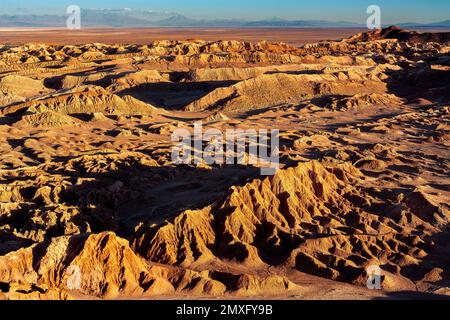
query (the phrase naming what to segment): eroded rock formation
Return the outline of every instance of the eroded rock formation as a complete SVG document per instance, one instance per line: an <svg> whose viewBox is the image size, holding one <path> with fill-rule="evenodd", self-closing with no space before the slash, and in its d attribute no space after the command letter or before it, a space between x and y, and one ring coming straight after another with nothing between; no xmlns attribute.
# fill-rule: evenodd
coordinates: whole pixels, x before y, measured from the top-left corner
<svg viewBox="0 0 450 320"><path fill-rule="evenodd" d="M450 116L448 35L421 34L390 28L357 35L341 41L325 41L296 48L281 43L224 41L156 41L147 45L118 45L88 44L76 46L33 44L0 47L0 299L38 299L200 297L303 298L372 297L398 291L446 295L450 294L449 209L449 126ZM197 163L177 165L173 162L171 134L179 128L188 136L201 119L205 129L280 129L280 169L274 176L260 177L258 166ZM381 267L383 292L365 290L368 267Z"/></svg>

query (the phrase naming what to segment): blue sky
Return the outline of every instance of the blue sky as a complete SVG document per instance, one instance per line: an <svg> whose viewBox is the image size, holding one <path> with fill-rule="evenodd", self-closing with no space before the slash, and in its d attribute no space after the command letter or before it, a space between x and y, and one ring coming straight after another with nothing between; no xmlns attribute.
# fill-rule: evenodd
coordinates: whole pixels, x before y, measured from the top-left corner
<svg viewBox="0 0 450 320"><path fill-rule="evenodd" d="M219 18L241 18L250 20L275 17L290 19L317 19L335 21L365 22L367 16L365 12L368 5L376 4L382 7L383 23L418 22L432 22L450 19L450 0L409 1L405 0L341 0L337 1L327 0L200 0L1 0L0 9L2 13L13 13L16 8L20 8L20 12L26 12L39 14L44 12L64 14L66 7L71 4L76 4L83 8L126 8L176 12L194 18L214 19Z"/></svg>

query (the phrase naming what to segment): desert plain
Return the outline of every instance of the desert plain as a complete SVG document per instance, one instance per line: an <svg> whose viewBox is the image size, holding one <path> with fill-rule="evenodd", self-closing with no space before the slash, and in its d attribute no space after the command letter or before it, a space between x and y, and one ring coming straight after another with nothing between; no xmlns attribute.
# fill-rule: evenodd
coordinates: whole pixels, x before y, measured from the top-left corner
<svg viewBox="0 0 450 320"><path fill-rule="evenodd" d="M95 37L87 31L71 38L48 31L23 30L13 35L2 31L0 50L0 299L218 299L347 299L444 298L450 296L450 160L450 76L449 33L416 33L394 27L372 31L342 30L327 34L311 34L302 38L292 30L277 38L276 33L249 35L247 30L236 32L236 40L211 39L206 30L190 36L170 34L151 37L152 30L139 33L132 43L128 37ZM280 169L272 176L261 176L258 166L196 163L179 165L172 162L172 133L179 128L190 132L199 120L206 129L279 129ZM381 289L367 289L368 270L373 265L381 270ZM260 37L270 41L255 41Z"/></svg>

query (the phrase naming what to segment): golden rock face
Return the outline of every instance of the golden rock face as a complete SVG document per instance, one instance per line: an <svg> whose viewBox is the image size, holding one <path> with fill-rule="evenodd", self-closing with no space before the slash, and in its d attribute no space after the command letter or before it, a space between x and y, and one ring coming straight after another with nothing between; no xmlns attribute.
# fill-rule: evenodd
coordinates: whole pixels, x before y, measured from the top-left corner
<svg viewBox="0 0 450 320"><path fill-rule="evenodd" d="M390 291L412 291L449 294L449 127L449 75L448 38L409 34L393 28L359 35L340 41L326 41L297 48L280 43L224 41L156 41L147 45L25 45L0 49L0 299L163 298L247 297L252 298L370 298L384 296ZM171 157L171 134L179 128L191 132L196 121L202 121L205 129L280 129L280 170L270 177L259 176L259 167L247 165L174 164ZM368 268L375 266L382 270L382 290L367 290Z"/></svg>

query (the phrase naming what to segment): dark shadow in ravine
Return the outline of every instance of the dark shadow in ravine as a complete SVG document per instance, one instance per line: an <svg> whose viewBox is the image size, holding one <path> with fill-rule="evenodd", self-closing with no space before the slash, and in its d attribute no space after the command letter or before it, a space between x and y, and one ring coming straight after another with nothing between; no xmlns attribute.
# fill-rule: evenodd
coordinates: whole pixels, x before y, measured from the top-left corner
<svg viewBox="0 0 450 320"><path fill-rule="evenodd" d="M130 239L134 233L135 227L141 223L147 224L162 223L188 209L199 209L212 204L226 195L231 186L238 186L260 176L260 169L252 166L230 165L214 166L210 169L198 168L194 166L154 166L141 163L137 157L123 161L99 162L98 167L89 162L72 163L70 168L66 165L49 166L45 169L50 176L61 176L67 184L47 205L42 198L35 198L38 186L32 184L29 190L21 190L21 205L10 210L8 217L4 216L0 220L1 225L10 225L11 229L3 229L0 233L0 253L5 254L33 244L32 239L27 239L26 234L38 230L46 240L59 236L90 232L97 233L107 231L112 231L125 238ZM50 226L40 223L36 223L34 219L45 219L51 211L62 221ZM55 207L67 208L75 214L64 213L63 219L63 211L55 209ZM72 232L67 231L68 222L71 226ZM36 250L44 252L40 245ZM71 159L64 159L66 164ZM17 234L24 234L23 238Z"/></svg>
<svg viewBox="0 0 450 320"><path fill-rule="evenodd" d="M129 95L144 102L148 103L156 107L172 110L180 110L192 102L197 100L203 97L217 88L230 86L236 83L238 81L210 81L208 82L172 82L150 83L143 84L118 92L119 95Z"/></svg>
<svg viewBox="0 0 450 320"><path fill-rule="evenodd" d="M80 77L87 77L101 73L106 73L110 72L112 74L105 74L105 76L100 78L96 80L87 80L83 82L83 85L93 85L100 86L105 88L112 84L113 80L114 80L132 73L131 71L117 73L117 74L114 73L115 69L115 66L97 66L91 68L84 71L79 71L51 77L46 78L44 81L44 85L48 88L57 90L61 90L63 86L63 81L67 76Z"/></svg>
<svg viewBox="0 0 450 320"><path fill-rule="evenodd" d="M444 69L432 68L431 65L436 65L450 67L450 61L447 54L441 53L432 55L434 56L410 57L418 63L413 66L404 65L402 70L387 72L388 76L387 83L388 92L406 100L407 104L427 104L426 100L433 104L450 104L450 71ZM419 102L422 99L426 101Z"/></svg>
<svg viewBox="0 0 450 320"><path fill-rule="evenodd" d="M442 227L442 231L431 236L425 239L426 244L429 246L429 253L417 265L413 264L402 268L402 274L415 282L421 281L421 286L425 285L432 289L437 289L445 287L450 288L450 226ZM424 278L433 269L435 273L430 279Z"/></svg>

